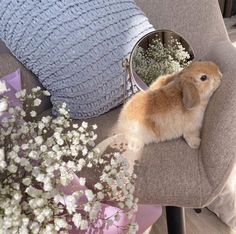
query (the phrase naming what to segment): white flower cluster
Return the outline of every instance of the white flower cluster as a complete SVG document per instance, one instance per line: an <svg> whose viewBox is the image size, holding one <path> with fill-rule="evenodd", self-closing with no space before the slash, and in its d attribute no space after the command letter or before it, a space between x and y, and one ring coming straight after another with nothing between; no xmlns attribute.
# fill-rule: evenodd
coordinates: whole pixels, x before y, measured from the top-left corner
<svg viewBox="0 0 236 234"><path fill-rule="evenodd" d="M4 94L2 93L6 92L7 89L6 84L4 81L0 81L0 94Z"/></svg>
<svg viewBox="0 0 236 234"><path fill-rule="evenodd" d="M103 156L98 156L95 146L96 135L94 131L97 127L96 125L90 126L85 122L80 125L73 123L66 108L66 104L62 104L59 110L60 116L54 118L49 116L38 119L36 111L27 106L28 110L24 111L21 107L17 107L6 109L12 115L7 119L3 119L0 123L0 225L0 234L11 234L15 233L24 234L30 233L35 234L68 233L73 224L77 229L82 230L93 228L97 219L101 220L108 226L113 224L112 218L101 217L101 204L106 201L113 201L127 213L128 218L132 219L133 214L137 209L137 199L133 197L134 189L133 184L135 177L129 174L127 162L120 153L113 153ZM68 186L73 179L75 174L80 175L84 167L93 171L95 166L102 166L101 178L92 188L78 191L66 196L61 190L60 186ZM32 94L26 94L25 89L15 95L22 101L31 100L32 108L41 105L40 94L50 95L47 91L43 91L38 87L32 90ZM129 233L135 233L138 225L131 223L126 228ZM80 204L76 201L83 196L87 196L87 202ZM79 181L82 187L87 181L81 175ZM25 121L26 112L30 114L33 120ZM114 217L119 220L119 213Z"/></svg>
<svg viewBox="0 0 236 234"><path fill-rule="evenodd" d="M6 111L8 105L7 104L7 99L3 97L3 98L0 99L0 117L4 111ZM0 95L1 95L5 92L7 91L6 83L4 81L0 81Z"/></svg>
<svg viewBox="0 0 236 234"><path fill-rule="evenodd" d="M171 37L169 41L165 45L158 37L153 39L149 46L146 50L139 46L136 49L133 58L133 62L134 70L147 85L149 85L161 75L167 74L171 74L179 71L188 65L189 63L190 56L188 52L178 40Z"/></svg>
<svg viewBox="0 0 236 234"><path fill-rule="evenodd" d="M126 211L126 215L131 221L133 217L138 208L137 203L138 203L138 199L134 197L134 189L135 191L134 182L137 176L134 174L129 174L129 165L127 159L117 152L117 153L112 152L112 153L105 155L102 160L104 160L103 165L104 163L104 168L100 177L100 182L94 185L97 190L96 195L98 199L104 199L115 202L122 210ZM126 230L127 227L123 227L124 234L128 231L128 233L135 233L138 229L137 224L133 223L129 225L128 230ZM113 224L114 220L111 219L106 221L108 226ZM116 214L114 218L116 221L118 217L119 219L119 214Z"/></svg>

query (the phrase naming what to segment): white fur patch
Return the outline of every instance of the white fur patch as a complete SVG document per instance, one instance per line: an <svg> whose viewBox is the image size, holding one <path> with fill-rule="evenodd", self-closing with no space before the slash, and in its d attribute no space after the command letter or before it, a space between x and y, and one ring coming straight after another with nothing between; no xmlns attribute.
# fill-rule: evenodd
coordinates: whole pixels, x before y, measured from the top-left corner
<svg viewBox="0 0 236 234"><path fill-rule="evenodd" d="M123 127L125 130L125 134L128 142L131 142L132 145L142 145L148 144L155 141L157 142L157 140L154 134L152 134L151 130L148 129L140 124L139 123L138 121L127 121Z"/></svg>

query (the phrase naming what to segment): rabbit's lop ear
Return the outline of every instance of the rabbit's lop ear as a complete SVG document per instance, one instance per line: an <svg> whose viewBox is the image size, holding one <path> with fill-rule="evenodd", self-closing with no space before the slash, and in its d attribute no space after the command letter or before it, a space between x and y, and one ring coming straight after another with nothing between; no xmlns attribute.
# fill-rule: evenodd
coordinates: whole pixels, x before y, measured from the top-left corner
<svg viewBox="0 0 236 234"><path fill-rule="evenodd" d="M198 90L194 84L191 82L186 80L182 82L183 101L184 106L188 109L191 109L198 105L200 102L200 98Z"/></svg>

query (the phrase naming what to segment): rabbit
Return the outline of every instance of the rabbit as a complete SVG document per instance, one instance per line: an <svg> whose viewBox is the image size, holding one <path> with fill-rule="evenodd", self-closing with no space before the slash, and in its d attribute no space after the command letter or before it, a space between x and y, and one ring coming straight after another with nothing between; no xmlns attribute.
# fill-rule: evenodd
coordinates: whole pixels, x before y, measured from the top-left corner
<svg viewBox="0 0 236 234"><path fill-rule="evenodd" d="M120 113L116 129L117 133L124 135L128 142L128 147L132 150L136 151L142 149L143 146L153 142L160 142L183 137L189 146L194 149L199 148L201 140L200 137L200 132L203 120L205 110L210 98L220 85L222 77L222 74L217 65L212 62L206 61L195 61L178 73L159 77L150 87L147 91L136 93L123 107Z"/></svg>

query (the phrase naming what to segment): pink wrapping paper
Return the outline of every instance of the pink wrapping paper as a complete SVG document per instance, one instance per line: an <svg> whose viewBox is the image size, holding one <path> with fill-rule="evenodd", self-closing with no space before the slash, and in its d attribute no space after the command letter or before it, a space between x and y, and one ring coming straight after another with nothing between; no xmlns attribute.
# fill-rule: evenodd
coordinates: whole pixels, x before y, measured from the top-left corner
<svg viewBox="0 0 236 234"><path fill-rule="evenodd" d="M110 217L119 212L120 216L119 222L114 220L113 218L114 224L107 229L101 226L102 221L98 219L95 224L95 228L91 228L86 231L77 230L74 226L70 233L71 234L89 234L93 233L112 234L120 233L125 234L121 230L117 228L117 226L121 227L127 225L129 222L123 210L114 206L106 204L102 204L102 214L103 218ZM138 210L135 215L134 221L138 223L139 227L137 234L141 234L153 224L161 216L162 210L161 206L157 205L139 204L138 206ZM75 174L74 180L68 186L64 187L60 187L60 189L65 195L69 195L78 190L84 190L88 189L84 186L80 186L79 179ZM78 203L82 204L86 202L87 200L85 196L84 196L78 200Z"/></svg>

